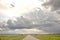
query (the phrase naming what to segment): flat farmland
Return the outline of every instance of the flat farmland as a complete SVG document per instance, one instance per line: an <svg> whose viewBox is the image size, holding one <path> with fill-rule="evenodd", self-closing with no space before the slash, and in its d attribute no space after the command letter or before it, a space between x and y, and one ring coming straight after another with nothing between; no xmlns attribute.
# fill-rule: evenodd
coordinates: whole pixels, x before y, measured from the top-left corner
<svg viewBox="0 0 60 40"><path fill-rule="evenodd" d="M27 35L30 35L40 40L60 40L60 34L0 34L0 40L20 40L24 39Z"/></svg>
<svg viewBox="0 0 60 40"><path fill-rule="evenodd" d="M20 34L0 34L0 40L21 40L27 35Z"/></svg>
<svg viewBox="0 0 60 40"><path fill-rule="evenodd" d="M60 34L34 34L31 36L33 36L41 40L60 40Z"/></svg>

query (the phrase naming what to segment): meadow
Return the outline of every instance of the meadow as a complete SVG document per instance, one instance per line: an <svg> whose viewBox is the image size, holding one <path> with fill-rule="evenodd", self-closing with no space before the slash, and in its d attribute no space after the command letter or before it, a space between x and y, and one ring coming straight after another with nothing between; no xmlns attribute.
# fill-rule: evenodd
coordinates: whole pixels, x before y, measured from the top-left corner
<svg viewBox="0 0 60 40"><path fill-rule="evenodd" d="M35 35L31 35L41 40L60 40L60 34L33 34Z"/></svg>
<svg viewBox="0 0 60 40"><path fill-rule="evenodd" d="M0 34L0 40L21 40L27 35L20 34Z"/></svg>
<svg viewBox="0 0 60 40"><path fill-rule="evenodd" d="M33 35L31 36L38 38L40 40L60 40L60 34L30 34L28 35ZM0 40L21 40L25 37L29 34L1 34L0 35Z"/></svg>

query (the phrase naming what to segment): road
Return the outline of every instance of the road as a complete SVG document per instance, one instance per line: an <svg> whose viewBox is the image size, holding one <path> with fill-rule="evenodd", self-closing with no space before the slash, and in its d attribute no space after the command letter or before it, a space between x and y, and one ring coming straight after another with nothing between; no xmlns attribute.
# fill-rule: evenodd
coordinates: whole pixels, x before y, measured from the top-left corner
<svg viewBox="0 0 60 40"><path fill-rule="evenodd" d="M40 40L30 35L28 35L22 40Z"/></svg>

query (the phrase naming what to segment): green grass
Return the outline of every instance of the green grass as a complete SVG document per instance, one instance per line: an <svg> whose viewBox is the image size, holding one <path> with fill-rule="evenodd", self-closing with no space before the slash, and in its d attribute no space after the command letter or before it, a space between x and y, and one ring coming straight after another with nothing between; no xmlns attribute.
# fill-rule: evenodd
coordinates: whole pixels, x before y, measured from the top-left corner
<svg viewBox="0 0 60 40"><path fill-rule="evenodd" d="M33 36L41 40L60 40L60 34L30 34ZM28 35L26 34L0 34L0 40L21 40L26 36Z"/></svg>
<svg viewBox="0 0 60 40"><path fill-rule="evenodd" d="M21 40L27 35L20 34L0 34L0 40Z"/></svg>
<svg viewBox="0 0 60 40"><path fill-rule="evenodd" d="M34 34L31 36L33 36L41 40L60 40L60 34Z"/></svg>

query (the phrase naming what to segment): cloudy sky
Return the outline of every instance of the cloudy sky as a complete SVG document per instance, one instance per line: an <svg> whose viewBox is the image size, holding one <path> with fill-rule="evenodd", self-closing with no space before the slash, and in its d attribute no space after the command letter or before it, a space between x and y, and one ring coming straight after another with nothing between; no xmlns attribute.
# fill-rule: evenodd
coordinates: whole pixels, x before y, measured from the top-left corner
<svg viewBox="0 0 60 40"><path fill-rule="evenodd" d="M55 33L60 33L60 0L0 0L0 34L42 34Z"/></svg>

